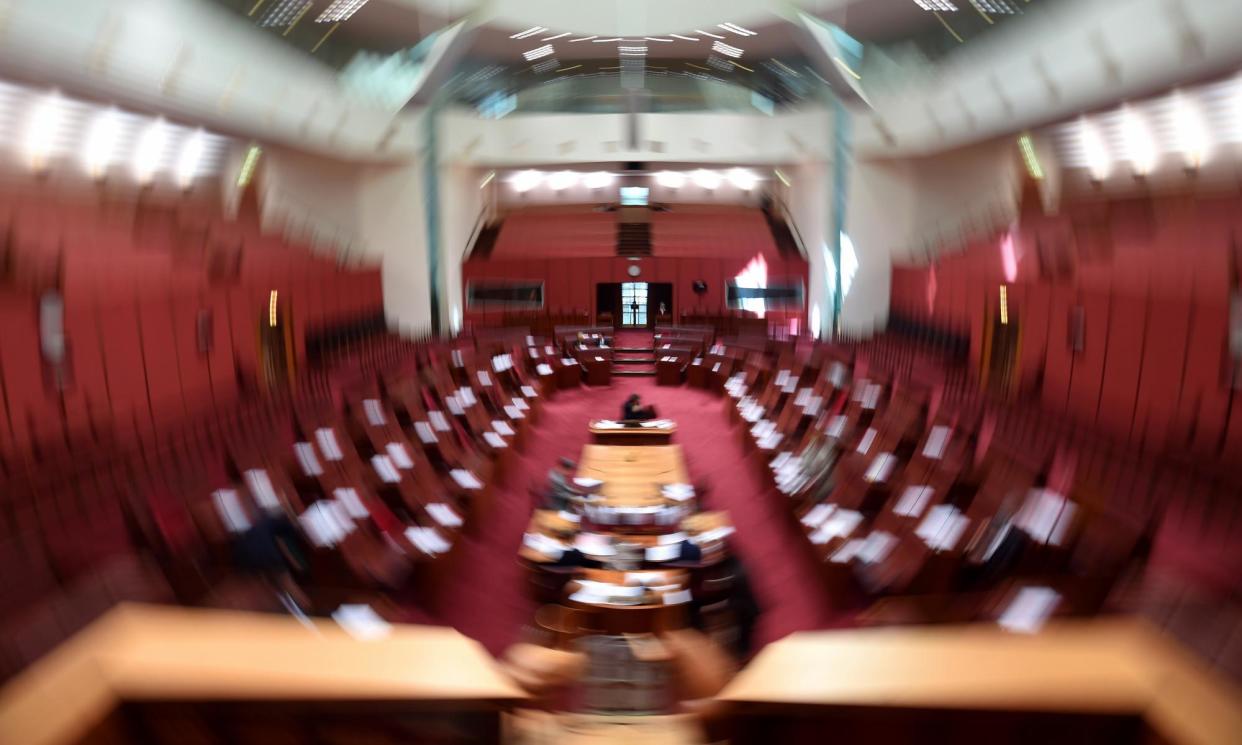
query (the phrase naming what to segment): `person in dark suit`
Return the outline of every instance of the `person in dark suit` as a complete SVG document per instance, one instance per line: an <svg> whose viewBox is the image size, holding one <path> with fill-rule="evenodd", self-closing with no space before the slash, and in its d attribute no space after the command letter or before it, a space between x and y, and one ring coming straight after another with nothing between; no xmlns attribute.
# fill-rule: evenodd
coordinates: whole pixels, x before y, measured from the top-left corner
<svg viewBox="0 0 1242 745"><path fill-rule="evenodd" d="M642 407L639 394L631 394L626 400L623 405L622 412L622 420L638 421L654 419L658 416L653 406Z"/></svg>

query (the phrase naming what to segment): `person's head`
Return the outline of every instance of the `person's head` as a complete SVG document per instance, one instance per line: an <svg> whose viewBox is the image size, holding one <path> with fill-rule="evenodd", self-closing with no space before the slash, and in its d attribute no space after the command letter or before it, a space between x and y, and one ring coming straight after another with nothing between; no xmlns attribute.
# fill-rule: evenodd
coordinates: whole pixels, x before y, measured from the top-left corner
<svg viewBox="0 0 1242 745"><path fill-rule="evenodd" d="M576 465L572 459L565 457L559 458L558 464L561 469L566 472L572 472Z"/></svg>
<svg viewBox="0 0 1242 745"><path fill-rule="evenodd" d="M626 405L637 405L640 401L640 396L636 393L630 395L626 400Z"/></svg>

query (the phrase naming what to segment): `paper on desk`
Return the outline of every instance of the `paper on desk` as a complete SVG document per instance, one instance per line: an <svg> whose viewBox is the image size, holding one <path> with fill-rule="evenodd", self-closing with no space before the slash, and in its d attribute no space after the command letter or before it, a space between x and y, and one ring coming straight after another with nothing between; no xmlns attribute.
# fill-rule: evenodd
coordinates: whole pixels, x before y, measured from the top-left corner
<svg viewBox="0 0 1242 745"><path fill-rule="evenodd" d="M781 369L778 373L775 379L774 384L778 387L784 386L786 382L790 379L791 374L789 370L785 369Z"/></svg>
<svg viewBox="0 0 1242 745"><path fill-rule="evenodd" d="M330 500L321 500L312 504L298 519L303 531L315 546L328 547L336 545L355 529L354 523L340 503Z"/></svg>
<svg viewBox="0 0 1242 745"><path fill-rule="evenodd" d="M1034 633L1040 630L1054 611L1061 597L1055 590L1047 587L1023 587L1016 595L1012 602L1002 613L997 622L1001 627L1013 632L1022 633Z"/></svg>
<svg viewBox="0 0 1242 745"><path fill-rule="evenodd" d="M690 602L692 598L689 589L685 589L677 591L664 593L662 597L665 605L672 605Z"/></svg>
<svg viewBox="0 0 1242 745"><path fill-rule="evenodd" d="M445 398L445 403L450 413L459 416L465 414L465 408L460 399L459 395L455 393L450 395Z"/></svg>
<svg viewBox="0 0 1242 745"><path fill-rule="evenodd" d="M837 537L844 537L852 533L862 521L862 514L853 510L836 509L820 526L818 530L811 536L812 543L823 544Z"/></svg>
<svg viewBox="0 0 1242 745"><path fill-rule="evenodd" d="M836 415L831 418L825 431L830 437L839 438L844 432L848 419L845 415Z"/></svg>
<svg viewBox="0 0 1242 745"><path fill-rule="evenodd" d="M657 562L674 560L678 558L680 554L680 543L674 543L647 547L645 551L645 560Z"/></svg>
<svg viewBox="0 0 1242 745"><path fill-rule="evenodd" d="M875 409L878 404L879 398L882 392L882 387L878 384L869 384L866 388L862 400L862 408L867 409Z"/></svg>
<svg viewBox="0 0 1242 745"><path fill-rule="evenodd" d="M647 428L655 428L666 429L672 427L672 421L665 419L661 419L657 420L650 420L641 422L641 426Z"/></svg>
<svg viewBox="0 0 1242 745"><path fill-rule="evenodd" d="M609 420L598 420L593 423L593 426L599 429L620 429L624 427L624 425L618 422Z"/></svg>
<svg viewBox="0 0 1242 745"><path fill-rule="evenodd" d="M251 527L251 522L242 507L236 489L220 489L213 492L212 497L217 511L226 527L230 532L239 533L246 531Z"/></svg>
<svg viewBox="0 0 1242 745"><path fill-rule="evenodd" d="M308 476L315 476L322 475L324 471L315 454L313 446L308 442L299 442L294 445L295 454L304 474Z"/></svg>
<svg viewBox="0 0 1242 745"><path fill-rule="evenodd" d="M553 375L553 370L551 366L545 363L541 363L536 366L536 371L539 375L544 376Z"/></svg>
<svg viewBox="0 0 1242 745"><path fill-rule="evenodd" d="M874 442L878 434L877 430L874 428L868 428L861 439L857 447L856 452L863 454L867 454Z"/></svg>
<svg viewBox="0 0 1242 745"><path fill-rule="evenodd" d="M439 411L429 411L428 416L434 431L443 432L451 431L451 426L443 413Z"/></svg>
<svg viewBox="0 0 1242 745"><path fill-rule="evenodd" d="M457 393L459 399L464 407L470 407L477 404L477 398L473 390L468 387L462 387Z"/></svg>
<svg viewBox="0 0 1242 745"><path fill-rule="evenodd" d="M562 556L566 548L564 545L540 534L526 533L523 538L523 544L534 551L549 557L555 560L559 560Z"/></svg>
<svg viewBox="0 0 1242 745"><path fill-rule="evenodd" d="M383 426L386 422L386 418L380 401L376 399L366 399L363 403L365 414L368 422L374 426Z"/></svg>
<svg viewBox="0 0 1242 745"><path fill-rule="evenodd" d="M928 547L936 551L951 551L956 547L969 523L969 519L952 505L936 505L929 510L926 517L915 530L916 535L921 538Z"/></svg>
<svg viewBox="0 0 1242 745"><path fill-rule="evenodd" d="M408 527L405 532L407 539L418 548L426 553L433 555L446 552L451 547L451 543L444 539L435 528L427 527Z"/></svg>
<svg viewBox="0 0 1242 745"><path fill-rule="evenodd" d="M492 420L492 426L495 432L503 436L511 436L515 435L515 431L508 422L501 420Z"/></svg>
<svg viewBox="0 0 1242 745"><path fill-rule="evenodd" d="M581 533L576 536L573 544L580 552L593 556L613 556L617 551L609 536L595 533Z"/></svg>
<svg viewBox="0 0 1242 745"><path fill-rule="evenodd" d="M420 441L426 444L438 442L438 438L429 423L420 421L414 424L415 431Z"/></svg>
<svg viewBox="0 0 1242 745"><path fill-rule="evenodd" d="M585 489L592 489L600 486L604 483L602 480L586 477L576 477L572 480L574 484Z"/></svg>
<svg viewBox="0 0 1242 745"><path fill-rule="evenodd" d="M830 517L836 506L832 504L821 503L816 505L804 515L801 521L804 525L813 528L818 528Z"/></svg>
<svg viewBox="0 0 1242 745"><path fill-rule="evenodd" d="M886 482L897 463L896 457L890 453L880 453L873 461L864 476L865 480L872 483L881 483Z"/></svg>
<svg viewBox="0 0 1242 745"><path fill-rule="evenodd" d="M479 370L476 374L476 378L481 386L488 387L492 386L492 380L490 374L484 370Z"/></svg>
<svg viewBox="0 0 1242 745"><path fill-rule="evenodd" d="M400 474L391 459L387 455L376 455L371 458L371 462L375 471L384 482L389 483L399 483L401 479Z"/></svg>
<svg viewBox="0 0 1242 745"><path fill-rule="evenodd" d="M945 426L933 426L929 434L922 455L930 459L942 459L951 432L950 428Z"/></svg>
<svg viewBox="0 0 1242 745"><path fill-rule="evenodd" d="M392 462L400 469L409 470L414 468L414 463L405 447L402 443L391 442L386 445L385 450Z"/></svg>
<svg viewBox="0 0 1242 745"><path fill-rule="evenodd" d="M577 361L572 358L562 358L561 361L563 366L569 366L576 365Z"/></svg>
<svg viewBox="0 0 1242 745"><path fill-rule="evenodd" d="M736 530L731 526L722 526L702 532L691 538L692 542L699 544L709 543L723 539L733 534Z"/></svg>
<svg viewBox="0 0 1242 745"><path fill-rule="evenodd" d="M894 514L909 517L917 517L921 515L935 492L934 487L923 485L912 485L905 489L894 508Z"/></svg>
<svg viewBox="0 0 1242 745"><path fill-rule="evenodd" d="M343 459L343 454L333 430L329 428L321 428L315 431L315 437L321 451L327 460L338 461Z"/></svg>
<svg viewBox="0 0 1242 745"><path fill-rule="evenodd" d="M898 539L893 535L885 531L873 531L865 540L858 553L858 558L865 563L875 563L881 561L887 557L897 545Z"/></svg>
<svg viewBox="0 0 1242 745"><path fill-rule="evenodd" d="M436 522L445 527L455 528L462 526L463 520L450 505L443 503L433 503L426 506L426 510Z"/></svg>
<svg viewBox="0 0 1242 745"><path fill-rule="evenodd" d="M471 490L481 489L483 485L481 481L472 473L465 469L453 469L449 474L460 487Z"/></svg>
<svg viewBox="0 0 1242 745"><path fill-rule="evenodd" d="M829 561L833 563L847 563L856 557L862 549L865 542L861 539L853 539L845 543L834 552L830 557Z"/></svg>
<svg viewBox="0 0 1242 745"><path fill-rule="evenodd" d="M359 640L366 641L384 638L390 635L392 631L392 626L384 620L368 605L341 605L332 615L333 620L349 635Z"/></svg>
<svg viewBox="0 0 1242 745"><path fill-rule="evenodd" d="M503 407L506 414L511 419L523 419L526 417L518 407L511 405L507 406Z"/></svg>
<svg viewBox="0 0 1242 745"><path fill-rule="evenodd" d="M355 489L351 488L338 488L333 490L333 495L336 501L340 503L347 514L354 519L364 519L370 516L369 510L365 507Z"/></svg>
<svg viewBox="0 0 1242 745"><path fill-rule="evenodd" d="M529 410L529 405L523 398L519 397L515 397L511 399L512 404L520 410L525 411Z"/></svg>
<svg viewBox="0 0 1242 745"><path fill-rule="evenodd" d="M581 516L577 514L563 510L559 510L557 514L563 519L569 522L577 524L581 522Z"/></svg>
<svg viewBox="0 0 1242 745"><path fill-rule="evenodd" d="M264 469L250 469L245 472L245 481L257 504L264 509L271 510L280 509L280 504L269 476Z"/></svg>
<svg viewBox="0 0 1242 745"><path fill-rule="evenodd" d="M688 536L685 532L679 531L678 532L656 536L658 545L673 545L678 544L686 540Z"/></svg>
<svg viewBox="0 0 1242 745"><path fill-rule="evenodd" d="M496 449L508 448L508 445L500 435L492 431L487 431L483 433L483 438L488 445Z"/></svg>
<svg viewBox="0 0 1242 745"><path fill-rule="evenodd" d="M537 393L535 389L528 385L523 385L520 389L523 395L528 398L533 398L537 397Z"/></svg>

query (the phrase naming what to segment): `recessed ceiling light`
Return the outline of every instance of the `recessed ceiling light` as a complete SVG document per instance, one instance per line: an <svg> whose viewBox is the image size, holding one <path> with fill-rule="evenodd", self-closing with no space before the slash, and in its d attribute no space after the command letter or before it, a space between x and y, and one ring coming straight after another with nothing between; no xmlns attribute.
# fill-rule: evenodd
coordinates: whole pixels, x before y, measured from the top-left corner
<svg viewBox="0 0 1242 745"><path fill-rule="evenodd" d="M135 178L141 184L145 184L151 181L162 162L167 141L167 127L162 119L157 119L147 126L140 138L134 154L133 167Z"/></svg>
<svg viewBox="0 0 1242 745"><path fill-rule="evenodd" d="M583 179L584 185L592 189L596 189L603 188L611 184L615 179L612 173L601 171L588 174Z"/></svg>
<svg viewBox="0 0 1242 745"><path fill-rule="evenodd" d="M114 109L107 109L96 115L87 135L83 152L83 163L89 176L93 178L98 178L104 175L115 156L116 147L120 138L121 130L120 114Z"/></svg>
<svg viewBox="0 0 1242 745"><path fill-rule="evenodd" d="M701 169L694 172L693 177L696 184L701 187L707 190L715 190L720 184L722 179L720 175L712 170Z"/></svg>
<svg viewBox="0 0 1242 745"><path fill-rule="evenodd" d="M678 172L668 171L664 171L656 174L656 181L661 186L672 189L680 189L684 184L686 179L684 174Z"/></svg>
<svg viewBox="0 0 1242 745"><path fill-rule="evenodd" d="M536 187L543 179L543 174L535 170L527 170L516 173L512 176L509 181L514 190L518 192L526 192Z"/></svg>
<svg viewBox="0 0 1242 745"><path fill-rule="evenodd" d="M534 61L551 55L554 53L554 49L552 45L548 44L537 48L523 52L523 57L528 61Z"/></svg>
<svg viewBox="0 0 1242 745"><path fill-rule="evenodd" d="M351 17L369 1L367 0L334 0L316 19L317 23L335 22L339 22L347 20Z"/></svg>
<svg viewBox="0 0 1242 745"><path fill-rule="evenodd" d="M203 131L199 130L192 133L183 145L178 161L177 174L178 184L183 188L189 187L198 175L205 147L205 139Z"/></svg>
<svg viewBox="0 0 1242 745"><path fill-rule="evenodd" d="M36 170L43 170L53 152L58 134L65 117L65 105L58 92L50 92L32 109L27 125L25 147L30 166Z"/></svg>

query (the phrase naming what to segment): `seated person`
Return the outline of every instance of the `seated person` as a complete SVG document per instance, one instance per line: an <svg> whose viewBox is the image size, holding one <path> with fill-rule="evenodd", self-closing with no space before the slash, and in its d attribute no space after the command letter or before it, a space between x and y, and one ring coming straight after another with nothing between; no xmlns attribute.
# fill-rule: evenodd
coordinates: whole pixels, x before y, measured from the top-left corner
<svg viewBox="0 0 1242 745"><path fill-rule="evenodd" d="M557 466L550 470L548 476L548 488L546 504L547 509L561 510L568 509L573 499L582 496L581 492L574 486L573 476L576 465L574 461L568 458L561 458Z"/></svg>
<svg viewBox="0 0 1242 745"><path fill-rule="evenodd" d="M638 421L655 419L657 414L653 406L641 407L641 400L639 394L631 394L626 400L623 406L621 420Z"/></svg>

